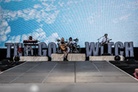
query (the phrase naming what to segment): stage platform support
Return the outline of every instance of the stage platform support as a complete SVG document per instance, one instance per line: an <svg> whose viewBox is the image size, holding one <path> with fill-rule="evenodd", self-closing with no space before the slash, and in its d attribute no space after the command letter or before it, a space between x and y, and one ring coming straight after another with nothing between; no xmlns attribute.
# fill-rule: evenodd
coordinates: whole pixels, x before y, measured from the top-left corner
<svg viewBox="0 0 138 92"><path fill-rule="evenodd" d="M115 61L115 58L114 60L115 56L89 56L89 61ZM124 61L124 56L120 56L120 60L118 61Z"/></svg>
<svg viewBox="0 0 138 92"><path fill-rule="evenodd" d="M57 54L55 53L51 55L51 61L63 61L64 54Z"/></svg>
<svg viewBox="0 0 138 92"><path fill-rule="evenodd" d="M20 59L20 61L48 61L49 60L47 56L21 56ZM69 53L68 55L68 59L67 57L68 61L85 61L86 59L86 58L85 54L77 53ZM89 61L115 61L115 58L114 60L115 56L89 56ZM51 55L51 61L63 61L64 54L59 54L55 53ZM118 61L124 61L124 57L122 56L120 56L120 60Z"/></svg>
<svg viewBox="0 0 138 92"><path fill-rule="evenodd" d="M86 54L82 54L78 53L80 54L69 54L68 56L68 60L71 61L85 61L86 56L84 55Z"/></svg>
<svg viewBox="0 0 138 92"><path fill-rule="evenodd" d="M48 61L48 57L46 56L21 56L20 59L20 61Z"/></svg>
<svg viewBox="0 0 138 92"><path fill-rule="evenodd" d="M68 55L68 59L67 57L68 61L85 61L85 57L86 59L85 54L77 53L69 53ZM64 54L52 54L51 57L52 58L51 61L63 61Z"/></svg>

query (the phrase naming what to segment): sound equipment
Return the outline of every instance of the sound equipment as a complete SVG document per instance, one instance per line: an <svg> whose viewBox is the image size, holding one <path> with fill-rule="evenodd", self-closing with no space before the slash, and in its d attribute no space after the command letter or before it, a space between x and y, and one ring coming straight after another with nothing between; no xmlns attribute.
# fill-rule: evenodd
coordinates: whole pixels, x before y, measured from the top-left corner
<svg viewBox="0 0 138 92"><path fill-rule="evenodd" d="M24 45L33 46L35 46L39 44L35 44L39 41L37 40L25 40L23 41Z"/></svg>
<svg viewBox="0 0 138 92"><path fill-rule="evenodd" d="M37 40L24 40L23 43L37 43L39 41Z"/></svg>
<svg viewBox="0 0 138 92"><path fill-rule="evenodd" d="M37 40L25 40L23 42L25 47L26 46L31 46L29 47L34 46L34 48L35 52L34 52L36 56L36 46L38 46L37 42L39 41Z"/></svg>

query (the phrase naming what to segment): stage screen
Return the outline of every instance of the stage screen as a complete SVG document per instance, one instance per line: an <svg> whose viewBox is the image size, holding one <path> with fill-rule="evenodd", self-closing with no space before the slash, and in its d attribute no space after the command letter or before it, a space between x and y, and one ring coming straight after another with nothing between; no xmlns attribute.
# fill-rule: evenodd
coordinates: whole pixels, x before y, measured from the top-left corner
<svg viewBox="0 0 138 92"><path fill-rule="evenodd" d="M119 41L124 42L129 42L133 41L135 47L138 47L138 0L0 0L0 48L4 48L6 42L10 42L15 43L20 42L21 44L24 40L28 39L28 36L33 36L33 39L39 40L40 42L44 42L48 44L49 42L53 42L57 43L57 40L64 36L65 40L68 40L70 36L74 39L78 38L79 39L78 46L79 44L81 48L85 47L85 42L98 42L98 39L102 37L106 32L111 40L112 38L111 42L115 42Z"/></svg>

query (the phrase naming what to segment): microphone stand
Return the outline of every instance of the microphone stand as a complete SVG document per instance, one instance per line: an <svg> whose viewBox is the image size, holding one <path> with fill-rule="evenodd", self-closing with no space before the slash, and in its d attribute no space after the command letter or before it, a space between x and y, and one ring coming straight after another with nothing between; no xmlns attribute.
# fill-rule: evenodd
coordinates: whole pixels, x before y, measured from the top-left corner
<svg viewBox="0 0 138 92"><path fill-rule="evenodd" d="M103 36L97 39L98 41L99 44L99 40L103 37L105 36Z"/></svg>

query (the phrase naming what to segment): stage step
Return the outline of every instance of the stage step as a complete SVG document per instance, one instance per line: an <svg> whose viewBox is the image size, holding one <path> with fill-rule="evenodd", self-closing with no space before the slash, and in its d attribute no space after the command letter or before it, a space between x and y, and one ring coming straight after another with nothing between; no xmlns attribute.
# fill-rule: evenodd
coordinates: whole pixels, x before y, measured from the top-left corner
<svg viewBox="0 0 138 92"><path fill-rule="evenodd" d="M20 61L48 61L48 57L46 56L21 56L20 59Z"/></svg>
<svg viewBox="0 0 138 92"><path fill-rule="evenodd" d="M81 53L78 54L74 53L76 54L70 53L68 55L68 59L67 57L68 61L85 61L85 57L86 59L85 54L79 54ZM52 60L50 61L63 61L64 54L60 54L54 53L56 54L52 54L51 57Z"/></svg>
<svg viewBox="0 0 138 92"><path fill-rule="evenodd" d="M115 56L89 56L89 61L115 61L115 58L114 60ZM120 61L124 61L124 56L120 56Z"/></svg>

